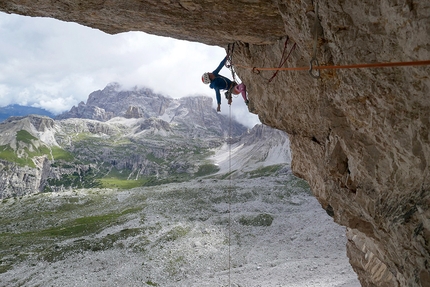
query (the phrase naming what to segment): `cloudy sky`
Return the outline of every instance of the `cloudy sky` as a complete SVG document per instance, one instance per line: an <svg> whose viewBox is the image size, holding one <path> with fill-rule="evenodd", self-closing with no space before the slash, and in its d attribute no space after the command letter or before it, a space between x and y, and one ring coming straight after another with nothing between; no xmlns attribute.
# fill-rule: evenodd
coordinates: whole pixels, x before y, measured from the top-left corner
<svg viewBox="0 0 430 287"><path fill-rule="evenodd" d="M225 50L219 47L155 36L139 32L131 32L112 35L74 23L63 22L54 19L29 17L8 14L0 12L0 106L6 106L10 104L18 104L44 108L56 114L68 110L81 101L86 101L90 93L103 88L111 82L119 82L124 88L137 87L148 87L159 93L175 98L197 94L213 97L215 106L215 92L202 83L200 79L203 72L214 70L225 55ZM232 112L240 122L250 127L259 122L258 117L249 113L241 98L233 99ZM221 108L223 113L228 115L228 105L224 99ZM231 78L231 72L224 67L220 73Z"/></svg>

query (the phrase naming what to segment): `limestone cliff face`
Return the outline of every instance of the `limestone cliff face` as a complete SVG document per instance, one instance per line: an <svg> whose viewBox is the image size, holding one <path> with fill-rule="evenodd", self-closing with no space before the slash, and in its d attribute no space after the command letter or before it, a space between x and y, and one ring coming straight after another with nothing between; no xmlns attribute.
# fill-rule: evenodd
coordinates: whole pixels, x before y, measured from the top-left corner
<svg viewBox="0 0 430 287"><path fill-rule="evenodd" d="M340 224L348 226L348 256L363 286L430 286L430 178L429 173L430 151L430 67L413 67L325 71L317 81L304 72L279 72L272 82L268 82L274 71L266 71L256 75L249 67L275 67L280 63L286 35L290 36L289 47L294 43L298 44L286 65L293 66L307 66L312 54L315 1L307 0L287 1L161 0L106 1L92 0L33 1L13 0L0 2L0 11L36 16L43 16L78 22L111 33L135 30L226 47L227 43L236 42L233 58L239 76L248 86L251 111L257 113L263 123L285 131L290 135L294 172L309 181L313 191L324 209ZM430 0L375 1L333 0L319 2L317 57L321 65L430 60Z"/></svg>

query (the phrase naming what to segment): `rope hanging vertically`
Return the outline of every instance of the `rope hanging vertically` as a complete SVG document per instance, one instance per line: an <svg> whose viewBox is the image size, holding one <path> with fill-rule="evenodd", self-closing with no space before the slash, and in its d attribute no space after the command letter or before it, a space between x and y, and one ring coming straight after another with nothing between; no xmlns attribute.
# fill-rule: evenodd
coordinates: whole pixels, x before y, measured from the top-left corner
<svg viewBox="0 0 430 287"><path fill-rule="evenodd" d="M228 138L229 154L229 179L228 200L228 212L229 216L228 223L228 270L228 286L231 287L231 195L232 185L231 164L231 141L232 143L231 137L232 133L231 110L231 105L229 105L229 134Z"/></svg>

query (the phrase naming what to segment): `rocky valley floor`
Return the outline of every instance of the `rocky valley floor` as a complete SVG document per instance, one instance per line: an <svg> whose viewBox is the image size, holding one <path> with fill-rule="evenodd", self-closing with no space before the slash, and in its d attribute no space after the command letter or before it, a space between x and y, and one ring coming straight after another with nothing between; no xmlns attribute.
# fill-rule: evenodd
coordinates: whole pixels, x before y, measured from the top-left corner
<svg viewBox="0 0 430 287"><path fill-rule="evenodd" d="M355 287L360 285L347 259L345 247L345 229L334 223L311 194L306 183L296 178L286 171L275 176L228 180L221 178L213 178L146 188L137 188L123 191L108 189L94 189L78 190L62 193L47 193L3 200L0 205L0 286L209 286L229 286L254 287L261 286L318 287Z"/></svg>

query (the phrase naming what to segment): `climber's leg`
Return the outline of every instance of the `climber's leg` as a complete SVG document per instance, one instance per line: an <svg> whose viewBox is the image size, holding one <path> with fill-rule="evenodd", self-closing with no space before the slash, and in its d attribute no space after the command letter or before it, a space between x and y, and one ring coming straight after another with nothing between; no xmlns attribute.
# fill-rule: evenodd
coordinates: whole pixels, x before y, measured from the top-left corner
<svg viewBox="0 0 430 287"><path fill-rule="evenodd" d="M247 102L248 104L248 101L246 93L246 86L242 83L237 85L234 87L234 94L239 94L240 92L242 96L246 104Z"/></svg>

